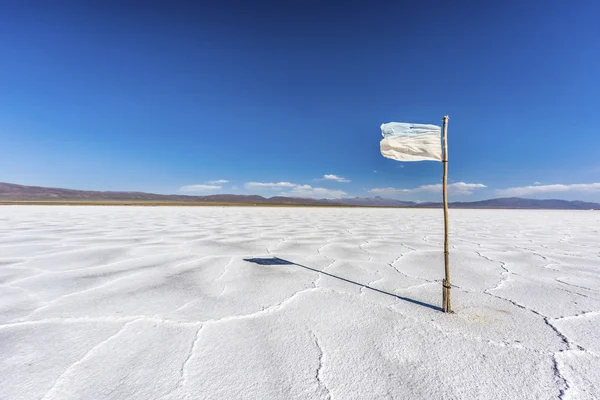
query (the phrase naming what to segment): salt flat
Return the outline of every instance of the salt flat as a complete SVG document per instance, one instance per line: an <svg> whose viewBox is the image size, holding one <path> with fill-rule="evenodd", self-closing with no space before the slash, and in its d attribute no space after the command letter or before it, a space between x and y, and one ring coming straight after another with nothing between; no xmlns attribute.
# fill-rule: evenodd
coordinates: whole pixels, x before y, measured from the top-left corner
<svg viewBox="0 0 600 400"><path fill-rule="evenodd" d="M320 208L206 207L144 207L2 206L0 210L0 399L277 399L600 399L600 212L585 211L450 210L453 316L439 312L441 297L443 223L441 210Z"/></svg>

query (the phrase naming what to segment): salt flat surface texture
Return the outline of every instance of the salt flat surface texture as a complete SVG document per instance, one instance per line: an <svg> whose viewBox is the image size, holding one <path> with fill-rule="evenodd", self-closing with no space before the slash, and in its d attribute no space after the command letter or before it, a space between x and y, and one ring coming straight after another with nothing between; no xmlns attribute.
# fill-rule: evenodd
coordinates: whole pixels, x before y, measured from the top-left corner
<svg viewBox="0 0 600 400"><path fill-rule="evenodd" d="M600 399L600 212L584 211L450 210L454 316L440 313L441 296L443 224L442 210L302 208L134 207L0 206L0 399L16 399L572 399Z"/></svg>

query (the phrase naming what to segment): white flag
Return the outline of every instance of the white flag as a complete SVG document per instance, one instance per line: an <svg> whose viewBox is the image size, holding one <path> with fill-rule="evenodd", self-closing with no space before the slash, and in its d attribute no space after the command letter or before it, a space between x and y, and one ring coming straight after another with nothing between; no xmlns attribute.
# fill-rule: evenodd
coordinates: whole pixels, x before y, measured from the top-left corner
<svg viewBox="0 0 600 400"><path fill-rule="evenodd" d="M381 125L382 134L384 138L380 143L381 154L385 157L401 161L420 161L425 160L442 161L441 136L441 128L437 125L390 122Z"/></svg>

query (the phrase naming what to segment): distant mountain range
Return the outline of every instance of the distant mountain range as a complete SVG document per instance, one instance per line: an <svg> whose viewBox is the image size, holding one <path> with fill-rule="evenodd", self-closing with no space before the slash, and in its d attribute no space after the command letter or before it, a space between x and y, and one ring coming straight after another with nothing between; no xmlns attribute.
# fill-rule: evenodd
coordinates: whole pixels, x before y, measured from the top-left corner
<svg viewBox="0 0 600 400"><path fill-rule="evenodd" d="M546 209L569 210L589 210L591 209L600 210L600 203L596 203L580 201L572 201L553 199L530 199L514 197L508 198L497 198L479 201L469 202L451 202L448 207L455 208L500 209ZM436 207L442 207L442 203L421 203L417 206L421 208Z"/></svg>
<svg viewBox="0 0 600 400"><path fill-rule="evenodd" d="M202 196L176 195L167 195L138 192L94 191L28 186L0 182L0 202L8 203L21 202L115 202L138 203L169 203L194 204L198 203L213 204L252 204L346 206L391 207L436 208L442 207L442 203L419 203L378 197L368 198L316 199L278 196L267 198L256 195L221 194ZM541 209L584 210L595 209L600 211L600 204L580 201L526 199L513 197L514 198L498 198L480 201L468 202L450 202L450 208L494 209Z"/></svg>

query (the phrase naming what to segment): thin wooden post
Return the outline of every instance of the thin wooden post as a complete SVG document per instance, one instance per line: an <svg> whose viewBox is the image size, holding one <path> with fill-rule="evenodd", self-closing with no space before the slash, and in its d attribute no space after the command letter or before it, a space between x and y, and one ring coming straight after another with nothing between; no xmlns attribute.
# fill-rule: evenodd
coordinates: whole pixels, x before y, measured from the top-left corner
<svg viewBox="0 0 600 400"><path fill-rule="evenodd" d="M450 292L451 286L450 275L448 233L449 229L448 224L448 211L447 188L448 155L447 134L448 116L443 116L443 157L442 161L443 165L443 195L444 217L444 251L445 273L445 278L443 281L443 295L442 308L445 313L452 313L451 306Z"/></svg>

